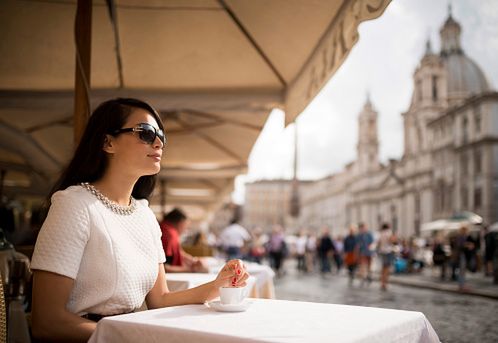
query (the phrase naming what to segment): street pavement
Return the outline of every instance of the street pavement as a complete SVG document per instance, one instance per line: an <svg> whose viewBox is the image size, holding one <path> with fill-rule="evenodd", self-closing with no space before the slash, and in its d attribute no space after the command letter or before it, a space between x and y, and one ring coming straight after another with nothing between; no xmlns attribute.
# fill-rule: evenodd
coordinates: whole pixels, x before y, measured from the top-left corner
<svg viewBox="0 0 498 343"><path fill-rule="evenodd" d="M469 275L469 285L472 293L490 293L491 296L469 293L464 294L457 292L457 286L451 282L441 282L435 274L426 273L394 276L387 291L381 291L379 282L375 280L369 284L362 284L358 279L350 286L344 270L338 274L331 274L324 277L318 273L302 274L295 270L293 261L287 261L285 275L275 279L276 297L280 299L353 305L397 309L401 310L418 311L424 313L438 334L441 341L446 342L464 343L471 342L498 342L498 298L493 296L498 293L496 285L491 285L491 279ZM481 288L477 287L482 284Z"/></svg>
<svg viewBox="0 0 498 343"><path fill-rule="evenodd" d="M447 292L460 293L457 282L448 280L448 278L441 280L439 275L439 270L434 270L431 268L425 268L421 273L411 274L393 274L390 281L395 284L420 288L424 288L443 291ZM498 285L494 284L491 277L484 277L483 272L475 273L466 272L466 293L470 295L485 297L498 300Z"/></svg>

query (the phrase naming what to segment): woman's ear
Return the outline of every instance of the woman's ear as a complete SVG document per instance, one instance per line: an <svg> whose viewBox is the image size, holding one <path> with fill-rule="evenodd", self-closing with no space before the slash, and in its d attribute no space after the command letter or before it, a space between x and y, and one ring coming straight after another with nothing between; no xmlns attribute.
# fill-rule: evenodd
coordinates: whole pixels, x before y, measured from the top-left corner
<svg viewBox="0 0 498 343"><path fill-rule="evenodd" d="M105 140L104 138L103 150L108 153L111 154L112 154L115 152L113 143L114 141L114 137L110 135L106 135Z"/></svg>

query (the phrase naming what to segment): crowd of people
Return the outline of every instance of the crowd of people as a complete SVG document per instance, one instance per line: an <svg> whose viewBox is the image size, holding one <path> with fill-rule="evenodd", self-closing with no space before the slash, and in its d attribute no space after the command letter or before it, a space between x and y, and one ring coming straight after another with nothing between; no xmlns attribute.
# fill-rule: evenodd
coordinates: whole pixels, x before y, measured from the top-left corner
<svg viewBox="0 0 498 343"><path fill-rule="evenodd" d="M297 270L301 273L319 272L324 277L334 274L344 273L348 275L350 285L354 284L356 279L361 286L371 284L373 266L378 272L381 290L386 290L391 272L399 274L412 274L421 273L428 266L440 269L440 279L458 282L459 288L463 291L467 290L466 273L482 270L486 276L493 276L493 257L496 253L497 239L490 233L471 230L466 226L447 235L439 234L426 238L415 237L403 238L397 236L388 223L382 224L378 230L372 230L364 223L350 226L345 236L340 235L332 236L330 228L324 227L316 234L310 230L300 230L295 235L289 234L281 225L276 225L266 233L259 227L247 230L237 223L231 223L213 242L214 248L229 258L241 258L259 263L268 262L279 277L285 274L284 261L295 259Z"/></svg>

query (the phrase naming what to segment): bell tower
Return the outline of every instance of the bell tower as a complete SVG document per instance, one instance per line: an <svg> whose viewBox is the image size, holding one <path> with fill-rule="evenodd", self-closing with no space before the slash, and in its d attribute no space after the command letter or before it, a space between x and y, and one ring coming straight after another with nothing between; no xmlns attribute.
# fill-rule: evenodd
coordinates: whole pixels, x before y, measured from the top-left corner
<svg viewBox="0 0 498 343"><path fill-rule="evenodd" d="M375 170L379 167L379 158L378 154L379 146L377 130L377 112L375 111L371 102L369 94L367 94L367 98L364 106L359 115L358 124L359 122L358 129L359 127L357 148L359 169L360 173L366 173Z"/></svg>

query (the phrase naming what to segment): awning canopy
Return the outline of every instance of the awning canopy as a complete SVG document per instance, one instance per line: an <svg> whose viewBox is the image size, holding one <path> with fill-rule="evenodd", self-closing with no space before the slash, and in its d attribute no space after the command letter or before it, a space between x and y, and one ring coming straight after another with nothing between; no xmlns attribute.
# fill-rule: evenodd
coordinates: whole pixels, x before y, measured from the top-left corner
<svg viewBox="0 0 498 343"><path fill-rule="evenodd" d="M160 178L166 180L166 201L170 204L197 204L205 209L212 209L233 189L233 177L246 171L248 155L272 108L282 108L286 114L286 123L292 122L314 97L342 63L358 38L357 28L361 22L381 15L390 0L176 0L127 0L93 1L91 61L91 108L110 97L131 96L149 101L162 113L169 139ZM73 129L72 125L75 60L74 26L77 0L48 1L44 0L5 0L0 3L0 155L0 167L7 171L5 189L11 192L44 193L48 181L52 180L72 154ZM113 3L115 12L111 18L109 9Z"/></svg>
<svg viewBox="0 0 498 343"><path fill-rule="evenodd" d="M421 231L425 233L442 232L449 232L458 230L465 226L469 227L472 230L477 230L478 226L483 223L483 218L475 213L467 211L461 211L463 212L456 213L447 219L440 219L422 224Z"/></svg>

